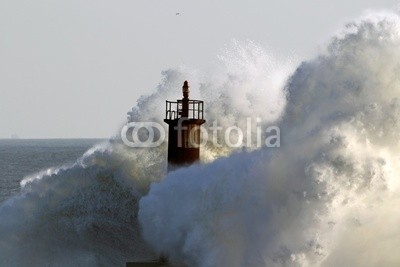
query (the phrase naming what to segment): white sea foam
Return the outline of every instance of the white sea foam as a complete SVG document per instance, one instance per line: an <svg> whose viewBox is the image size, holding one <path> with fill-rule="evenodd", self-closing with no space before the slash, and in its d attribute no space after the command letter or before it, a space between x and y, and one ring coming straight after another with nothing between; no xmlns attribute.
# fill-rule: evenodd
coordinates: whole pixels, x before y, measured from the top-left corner
<svg viewBox="0 0 400 267"><path fill-rule="evenodd" d="M157 252L169 255L172 260L178 263L184 262L189 266L397 266L400 262L400 257L397 251L400 241L399 223L400 213L395 207L399 206L399 180L400 74L400 48L399 16L391 14L379 14L361 19L349 25L340 36L333 39L325 54L301 64L286 85L288 101L283 119L279 124L282 136L280 149L245 152L201 166L196 166L171 173L161 182L152 186L148 195L141 199L139 217L145 238Z"/></svg>
<svg viewBox="0 0 400 267"><path fill-rule="evenodd" d="M261 118L262 126L277 125L281 128L281 147L243 150L224 147L216 149L208 145L202 150L203 163L166 174L166 146L149 149L128 149L117 138L90 150L72 166L55 169L24 179L20 194L6 201L0 208L0 266L72 266L102 266L123 265L126 260L148 259L163 253L175 263L195 266L399 266L400 257L396 250L400 244L399 180L400 76L400 18L394 14L378 13L355 21L333 39L325 54L304 62L293 72L293 62L278 60L255 43L235 43L227 47L211 76L182 68L164 72L164 78L153 94L141 98L129 117L129 121L155 121L161 123L164 115L164 101L179 98L182 82L187 79L191 82L191 96L205 100L207 122L217 120L229 126L246 124L246 117Z"/></svg>

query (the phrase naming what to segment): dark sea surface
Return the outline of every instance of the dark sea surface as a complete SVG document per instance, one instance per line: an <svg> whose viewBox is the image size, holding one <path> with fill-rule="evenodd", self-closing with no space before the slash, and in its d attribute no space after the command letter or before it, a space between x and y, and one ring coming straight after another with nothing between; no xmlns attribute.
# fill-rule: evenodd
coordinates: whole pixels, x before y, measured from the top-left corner
<svg viewBox="0 0 400 267"><path fill-rule="evenodd" d="M94 145L105 140L102 139L0 139L0 204L6 199L18 193L20 189L20 183L23 178L38 172L43 171L51 167L56 167L74 163L78 158Z"/></svg>

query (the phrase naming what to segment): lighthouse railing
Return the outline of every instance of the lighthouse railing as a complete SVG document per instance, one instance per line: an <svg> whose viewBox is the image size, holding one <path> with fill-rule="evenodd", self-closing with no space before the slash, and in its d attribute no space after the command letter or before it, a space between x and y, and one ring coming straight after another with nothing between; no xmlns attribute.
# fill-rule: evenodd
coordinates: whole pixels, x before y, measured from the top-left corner
<svg viewBox="0 0 400 267"><path fill-rule="evenodd" d="M165 118L169 120L172 120L180 118L182 116L183 102L182 100L179 100L175 101L166 101L166 113ZM198 119L203 120L204 118L204 102L200 100L188 100L188 119Z"/></svg>

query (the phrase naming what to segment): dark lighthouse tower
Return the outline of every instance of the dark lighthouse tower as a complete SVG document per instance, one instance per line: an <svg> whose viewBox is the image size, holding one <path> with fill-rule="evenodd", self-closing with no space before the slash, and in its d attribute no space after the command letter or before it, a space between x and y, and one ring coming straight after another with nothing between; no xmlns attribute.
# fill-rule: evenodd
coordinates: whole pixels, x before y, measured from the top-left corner
<svg viewBox="0 0 400 267"><path fill-rule="evenodd" d="M190 100L189 95L190 89L187 81L185 81L182 88L183 98L174 102L170 101L166 101L166 113L164 121L169 125L168 160L168 171L173 170L181 166L189 165L199 160L200 154L200 126L205 123L204 116L204 102L200 100ZM167 257L160 256L159 261L139 262L127 262L125 267L165 267L169 266Z"/></svg>
<svg viewBox="0 0 400 267"><path fill-rule="evenodd" d="M174 102L170 101L166 101L166 116L164 120L169 126L168 157L168 169L172 170L180 166L189 165L199 160L200 152L200 126L205 123L203 110L204 108L204 102L200 100L193 100L189 99L189 95L190 89L187 81L185 81L182 88L183 98Z"/></svg>

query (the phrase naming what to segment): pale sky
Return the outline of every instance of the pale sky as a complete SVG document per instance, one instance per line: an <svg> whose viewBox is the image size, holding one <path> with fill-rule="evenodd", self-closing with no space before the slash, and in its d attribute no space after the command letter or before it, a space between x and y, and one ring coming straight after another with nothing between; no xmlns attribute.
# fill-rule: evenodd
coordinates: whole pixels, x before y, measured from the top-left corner
<svg viewBox="0 0 400 267"><path fill-rule="evenodd" d="M283 56L295 55L305 59L311 55L347 22L362 15L368 9L396 9L399 0L329 0L279 1L257 0L243 1L227 0L215 1L207 0L198 1L180 0L90 0L0 0L0 138L9 138L13 133L23 138L49 138L108 137L114 134L139 96L154 89L160 81L161 71L183 65L196 69L207 68L216 58L222 48L233 40L251 40L262 45Z"/></svg>

